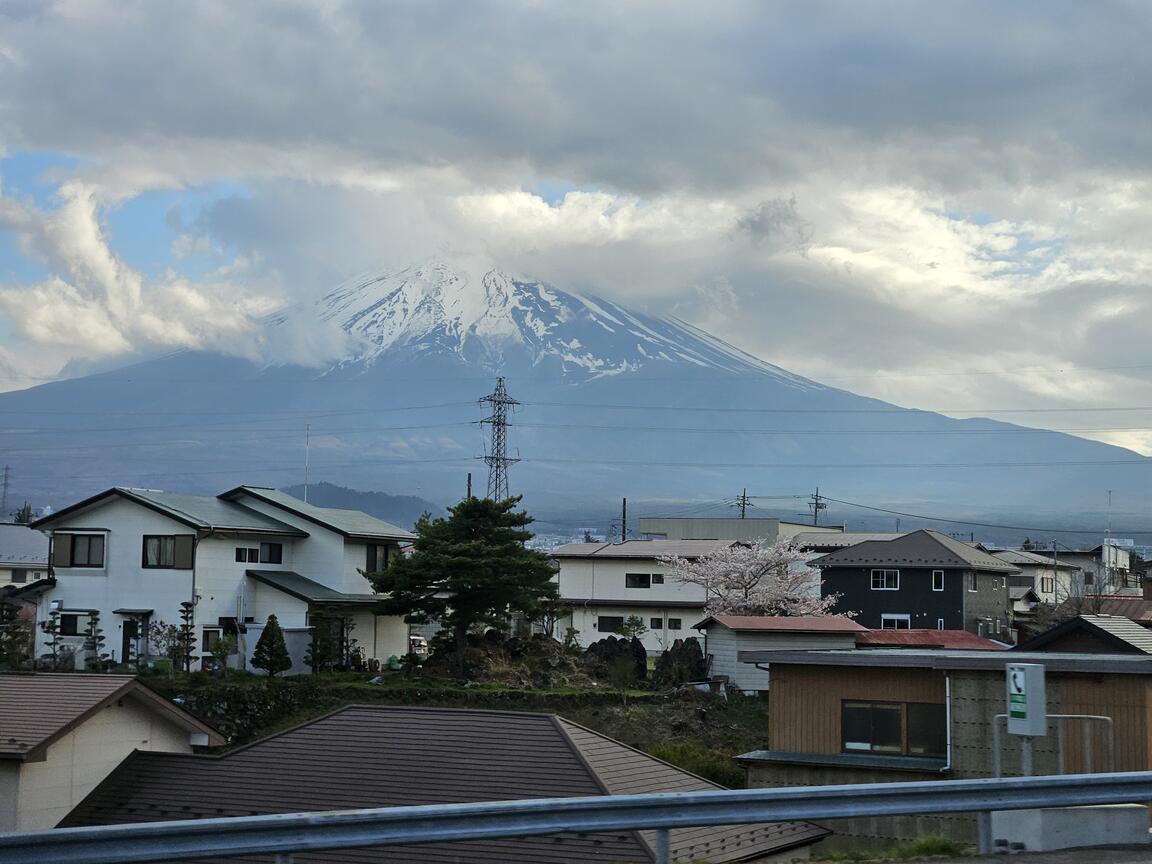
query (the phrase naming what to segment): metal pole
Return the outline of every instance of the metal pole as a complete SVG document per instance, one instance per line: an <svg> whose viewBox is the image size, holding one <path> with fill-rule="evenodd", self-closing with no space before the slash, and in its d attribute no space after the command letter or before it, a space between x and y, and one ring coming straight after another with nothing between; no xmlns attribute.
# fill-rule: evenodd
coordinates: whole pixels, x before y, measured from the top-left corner
<svg viewBox="0 0 1152 864"><path fill-rule="evenodd" d="M1033 736L1021 736L1021 775L1027 777L1033 775Z"/></svg>
<svg viewBox="0 0 1152 864"><path fill-rule="evenodd" d="M993 848L991 822L991 815L990 811L980 811L976 815L978 850L981 855L987 855L992 854Z"/></svg>
<svg viewBox="0 0 1152 864"><path fill-rule="evenodd" d="M670 864L670 841L668 829L660 829L656 832L655 855L655 864Z"/></svg>

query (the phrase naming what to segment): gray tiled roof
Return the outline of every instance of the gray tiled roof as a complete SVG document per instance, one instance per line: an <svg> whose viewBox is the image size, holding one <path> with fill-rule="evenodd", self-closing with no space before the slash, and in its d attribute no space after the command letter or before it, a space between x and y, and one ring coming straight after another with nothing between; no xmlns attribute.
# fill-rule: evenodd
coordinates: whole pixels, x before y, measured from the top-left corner
<svg viewBox="0 0 1152 864"><path fill-rule="evenodd" d="M1024 550L1007 549L995 551L990 554L1012 565L1035 567L1039 566L1056 569L1079 570L1077 566L1061 562L1051 557Z"/></svg>
<svg viewBox="0 0 1152 864"><path fill-rule="evenodd" d="M559 797L588 797L618 792L712 789L714 785L600 735L547 714L389 706L353 706L219 757L185 756L136 751L63 820L61 827L327 810ZM294 854L300 864L374 864L484 862L496 864L577 864L581 862L651 862L651 842L637 831L608 831L600 833L420 845L418 856L404 846ZM717 862L734 862L813 843L829 832L807 822L785 822L673 831L673 845L685 851L708 840L720 854L693 855Z"/></svg>
<svg viewBox="0 0 1152 864"><path fill-rule="evenodd" d="M891 540L904 536L905 532L799 532L793 538L793 544L802 549L806 548L825 549L831 550L849 547L867 541L884 541Z"/></svg>
<svg viewBox="0 0 1152 864"><path fill-rule="evenodd" d="M868 541L825 555L810 562L813 566L822 567L891 566L964 568L1005 573L1018 573L1020 569L971 545L931 530L920 530L888 541Z"/></svg>
<svg viewBox="0 0 1152 864"><path fill-rule="evenodd" d="M694 558L734 545L736 541L726 540L631 540L621 543L576 543L568 544L555 548L550 554L557 558L641 558L652 559L662 557L675 557Z"/></svg>
<svg viewBox="0 0 1152 864"><path fill-rule="evenodd" d="M214 496L198 496L160 491L122 488L117 491L135 500L151 503L178 516L196 523L202 527L220 530L233 529L258 532L262 531L307 536L305 532L286 523L234 502L226 501Z"/></svg>
<svg viewBox="0 0 1152 864"><path fill-rule="evenodd" d="M1079 620L1098 628L1116 638L1121 640L1136 649L1146 654L1152 654L1152 631L1126 617L1114 615L1095 615L1079 615Z"/></svg>
<svg viewBox="0 0 1152 864"><path fill-rule="evenodd" d="M27 525L0 523L0 566L30 567L47 566L49 542L47 536L38 530L30 529Z"/></svg>
<svg viewBox="0 0 1152 864"><path fill-rule="evenodd" d="M393 524L356 510L317 507L279 490L266 487L242 486L223 494L230 498L247 494L321 525L348 536L367 539L414 540L416 535Z"/></svg>

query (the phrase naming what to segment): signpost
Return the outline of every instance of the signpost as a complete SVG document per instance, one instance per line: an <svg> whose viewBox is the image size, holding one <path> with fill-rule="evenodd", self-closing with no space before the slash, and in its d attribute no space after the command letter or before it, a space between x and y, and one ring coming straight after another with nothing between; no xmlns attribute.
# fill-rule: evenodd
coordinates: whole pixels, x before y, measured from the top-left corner
<svg viewBox="0 0 1152 864"><path fill-rule="evenodd" d="M1008 733L1022 736L1021 767L1023 776L1032 776L1032 740L1034 736L1045 736L1047 732L1047 709L1046 705L1045 668L1042 664L1020 663L1006 665Z"/></svg>

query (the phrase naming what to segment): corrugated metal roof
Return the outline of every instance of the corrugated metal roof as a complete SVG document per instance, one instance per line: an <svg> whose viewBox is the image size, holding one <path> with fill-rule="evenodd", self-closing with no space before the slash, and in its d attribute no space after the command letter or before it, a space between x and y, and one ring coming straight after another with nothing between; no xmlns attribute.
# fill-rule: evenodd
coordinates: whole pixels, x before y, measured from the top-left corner
<svg viewBox="0 0 1152 864"><path fill-rule="evenodd" d="M412 540L417 535L361 511L335 508L325 508L314 506L277 489L265 487L242 486L221 495L229 499L246 494L266 502L345 535L363 539Z"/></svg>
<svg viewBox="0 0 1152 864"><path fill-rule="evenodd" d="M1152 654L1152 632L1146 628L1125 617L1111 615L1096 614L1092 615L1081 615L1080 619L1106 632L1145 653Z"/></svg>
<svg viewBox="0 0 1152 864"><path fill-rule="evenodd" d="M169 717L187 728L194 728L209 734L216 744L224 740L214 731L186 712L139 684L133 676L105 674L95 675L53 673L49 674L0 673L0 759L23 759L39 751L77 725L90 715L113 701L131 695L153 705Z"/></svg>
<svg viewBox="0 0 1152 864"><path fill-rule="evenodd" d="M890 566L964 568L1006 573L1019 573L1019 568L978 549L971 545L931 530L920 530L888 541L868 541L823 556L809 563L816 567L857 566Z"/></svg>
<svg viewBox="0 0 1152 864"><path fill-rule="evenodd" d="M61 827L390 806L603 795L617 784L648 784L660 791L672 791L683 783L712 785L615 742L549 715L491 711L369 706L352 706L217 758L135 752L62 821ZM636 832L617 831L595 834L422 845L418 855L403 847L294 854L300 862L428 862L435 864L491 861L500 864L573 864L591 861L651 861L649 847ZM806 822L725 828L733 840L739 832L754 832L755 848L774 851L818 840L828 832Z"/></svg>
<svg viewBox="0 0 1152 864"><path fill-rule="evenodd" d="M1007 650L1007 646L962 630L905 629L901 630L873 630L860 634L856 640L857 646L863 648L881 648L885 647L900 648L914 647L925 648L987 650Z"/></svg>
<svg viewBox="0 0 1152 864"><path fill-rule="evenodd" d="M1124 616L1101 614L1084 614L1063 622L1045 632L1038 635L1022 644L1021 648L1025 650L1039 650L1061 639L1067 635L1086 631L1090 634L1102 639L1105 644L1113 646L1117 653L1136 652L1143 654L1152 654L1152 631Z"/></svg>
<svg viewBox="0 0 1152 864"><path fill-rule="evenodd" d="M622 543L578 543L568 544L555 548L550 554L556 558L586 558L590 557L611 558L638 558L653 559L663 557L673 557L694 558L735 545L736 541L724 540L630 540Z"/></svg>
<svg viewBox="0 0 1152 864"><path fill-rule="evenodd" d="M1013 565L1034 567L1039 566L1055 569L1080 570L1077 566L1063 563L1051 557L1038 554L1030 551L1009 549L995 551L991 553L997 558Z"/></svg>
<svg viewBox="0 0 1152 864"><path fill-rule="evenodd" d="M293 571L257 570L247 570L246 575L297 598L311 603L326 604L370 605L382 602L384 598L369 593L359 594L352 594L341 592L318 583Z"/></svg>
<svg viewBox="0 0 1152 864"><path fill-rule="evenodd" d="M824 549L831 550L849 547L866 541L886 541L896 539L908 532L842 532L838 533L826 532L801 532L794 535L793 544L802 549Z"/></svg>
<svg viewBox="0 0 1152 864"><path fill-rule="evenodd" d="M693 626L693 629L702 629L714 622L734 631L779 632L851 632L866 633L867 628L851 619L841 616L736 616L714 615Z"/></svg>
<svg viewBox="0 0 1152 864"><path fill-rule="evenodd" d="M47 567L49 542L46 535L23 524L0 523L0 566L31 567Z"/></svg>
<svg viewBox="0 0 1152 864"><path fill-rule="evenodd" d="M1152 622L1152 601L1139 596L1111 595L1090 598L1091 605L1101 614L1116 615L1125 617L1138 622Z"/></svg>
<svg viewBox="0 0 1152 864"><path fill-rule="evenodd" d="M758 650L738 651L737 662L788 665L799 665L924 668L946 670L1002 671L1007 663L1033 662L1044 665L1049 672L1082 672L1096 674L1131 674L1152 676L1152 657L1141 654L1112 654L1023 651L1016 649L1000 652L972 650L932 649L891 649L853 650L831 649L803 651L780 651Z"/></svg>

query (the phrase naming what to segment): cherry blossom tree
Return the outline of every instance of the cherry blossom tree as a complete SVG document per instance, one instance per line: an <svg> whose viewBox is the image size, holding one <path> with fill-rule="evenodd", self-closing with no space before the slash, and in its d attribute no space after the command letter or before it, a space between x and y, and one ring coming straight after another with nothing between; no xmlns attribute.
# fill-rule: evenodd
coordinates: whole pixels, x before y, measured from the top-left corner
<svg viewBox="0 0 1152 864"><path fill-rule="evenodd" d="M804 565L806 555L784 539L775 543L737 544L721 548L694 559L667 557L659 559L670 577L682 583L702 586L705 590L707 615L768 615L777 616L828 615L841 597L840 593L821 597L819 571ZM856 613L840 613L853 618Z"/></svg>

